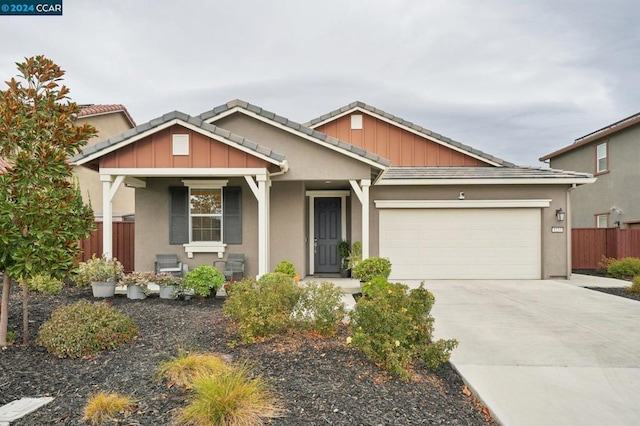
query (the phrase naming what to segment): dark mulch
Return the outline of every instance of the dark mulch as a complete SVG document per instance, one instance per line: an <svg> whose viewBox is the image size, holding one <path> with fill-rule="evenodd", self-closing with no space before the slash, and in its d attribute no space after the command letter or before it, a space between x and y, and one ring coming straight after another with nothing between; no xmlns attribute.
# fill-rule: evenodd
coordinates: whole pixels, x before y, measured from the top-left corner
<svg viewBox="0 0 640 426"><path fill-rule="evenodd" d="M636 293L627 292L627 288L618 288L620 287L613 288L591 287L587 287L588 289L597 291L613 295L630 299L640 301L640 294Z"/></svg>
<svg viewBox="0 0 640 426"><path fill-rule="evenodd" d="M316 338L311 336L283 337L259 344L233 346L234 337L221 309L224 300L218 299L166 301L153 296L143 301L133 301L117 295L112 302L117 308L133 317L140 329L140 336L129 346L88 359L57 359L32 343L27 348L15 344L0 352L0 405L22 397L53 396L55 401L11 425L82 424L82 410L89 395L98 391L115 391L130 395L139 401L137 409L118 424L137 425L161 425L170 423L170 418L177 408L184 406L187 395L176 387L169 388L154 378L158 364L176 355L179 349L225 353L237 360L247 360L253 363L257 373L271 379L276 392L286 407L287 417L272 421L273 425L404 425L427 424L476 425L494 424L474 397L465 395L468 391L449 363L432 372L418 366L413 382L405 383L387 375L352 347L346 345L347 328L330 338ZM30 295L30 330L33 342L39 327L56 307L83 299L93 299L88 289L68 288L59 296ZM10 330L21 329L20 296L15 285L11 295ZM18 331L16 341L22 339Z"/></svg>

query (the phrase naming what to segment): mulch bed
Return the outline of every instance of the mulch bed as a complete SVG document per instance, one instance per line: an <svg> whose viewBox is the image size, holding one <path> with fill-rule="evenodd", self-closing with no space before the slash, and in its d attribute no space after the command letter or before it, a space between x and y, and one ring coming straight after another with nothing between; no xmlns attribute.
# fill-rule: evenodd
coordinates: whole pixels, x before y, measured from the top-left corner
<svg viewBox="0 0 640 426"><path fill-rule="evenodd" d="M125 296L117 296L111 301L117 308L133 317L140 329L140 335L134 342L118 350L102 354L90 359L59 359L34 344L38 328L56 307L83 299L93 300L90 289L67 288L58 296L30 295L30 322L31 344L25 348L17 343L0 352L0 406L22 397L53 396L54 401L11 425L86 424L81 420L83 407L90 395L99 391L115 391L132 396L138 400L138 408L116 424L133 425L168 425L175 410L185 405L186 393L177 387L170 387L154 378L158 364L175 356L179 349L227 354L235 360L246 360L254 365L256 373L271 379L276 393L284 403L288 415L269 424L278 425L407 425L428 424L471 425L496 424L475 397L470 394L451 365L447 363L434 372L418 366L413 381L406 383L391 377L370 362L359 352L346 344L346 326L334 337L288 336L253 345L232 345L235 340L230 324L222 313L223 299L210 298L203 300L163 300L155 296L142 301L127 300ZM18 286L14 285L11 296L9 330L17 331L16 342L21 342L21 301Z"/></svg>
<svg viewBox="0 0 640 426"><path fill-rule="evenodd" d="M640 294L628 292L626 287L620 288L619 287L613 288L591 287L587 287L588 289L597 291L605 293L634 300L640 301Z"/></svg>

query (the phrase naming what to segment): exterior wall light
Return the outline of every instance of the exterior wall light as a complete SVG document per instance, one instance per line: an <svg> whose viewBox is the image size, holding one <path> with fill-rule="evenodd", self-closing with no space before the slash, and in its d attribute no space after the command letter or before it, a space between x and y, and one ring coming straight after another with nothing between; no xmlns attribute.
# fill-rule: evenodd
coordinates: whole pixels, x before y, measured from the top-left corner
<svg viewBox="0 0 640 426"><path fill-rule="evenodd" d="M556 215L557 221L561 221L560 222L565 220L565 213L562 208L558 209L557 209L555 213Z"/></svg>

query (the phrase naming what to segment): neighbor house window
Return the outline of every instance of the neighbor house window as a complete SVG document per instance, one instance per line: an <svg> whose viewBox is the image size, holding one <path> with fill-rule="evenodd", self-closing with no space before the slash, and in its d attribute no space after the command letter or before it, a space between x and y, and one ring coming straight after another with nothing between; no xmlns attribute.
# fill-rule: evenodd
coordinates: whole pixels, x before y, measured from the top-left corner
<svg viewBox="0 0 640 426"><path fill-rule="evenodd" d="M222 205L222 188L190 188L189 199L190 229L191 242L222 242L222 214L223 210Z"/></svg>
<svg viewBox="0 0 640 426"><path fill-rule="evenodd" d="M596 227L599 228L608 228L608 219L609 215L607 214L598 214L600 215L596 215Z"/></svg>
<svg viewBox="0 0 640 426"><path fill-rule="evenodd" d="M604 172L608 170L608 146L607 142L599 144L596 148L596 173Z"/></svg>

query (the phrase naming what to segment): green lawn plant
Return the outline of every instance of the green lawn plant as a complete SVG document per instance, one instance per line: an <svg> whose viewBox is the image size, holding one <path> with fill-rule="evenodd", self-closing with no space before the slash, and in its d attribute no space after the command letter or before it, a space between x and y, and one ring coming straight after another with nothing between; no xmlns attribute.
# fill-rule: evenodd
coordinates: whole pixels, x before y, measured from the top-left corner
<svg viewBox="0 0 640 426"><path fill-rule="evenodd" d="M391 263L388 258L372 257L362 261L355 266L352 271L352 276L357 279L363 282L367 282L378 276L385 278L385 279L389 277L391 270Z"/></svg>
<svg viewBox="0 0 640 426"><path fill-rule="evenodd" d="M309 281L302 285L302 293L296 306L293 313L293 318L296 322L296 327L305 330L314 332L325 336L332 335L336 332L338 327L343 321L346 313L344 305L342 301L342 293L341 289L331 282L325 281L321 282Z"/></svg>
<svg viewBox="0 0 640 426"><path fill-rule="evenodd" d="M181 351L177 357L161 364L158 369L158 376L172 384L175 384L188 389L196 378L204 376L215 376L227 371L230 367L221 355L209 353L200 353L196 352L192 353Z"/></svg>
<svg viewBox="0 0 640 426"><path fill-rule="evenodd" d="M100 425L116 419L119 414L123 414L135 405L135 401L130 397L116 393L99 392L91 396L84 408L83 419L94 425Z"/></svg>
<svg viewBox="0 0 640 426"><path fill-rule="evenodd" d="M196 295L203 297L207 297L213 292L214 296L222 286L225 281L225 277L222 273L212 266L203 264L189 271L183 280L182 286L186 289L192 289Z"/></svg>
<svg viewBox="0 0 640 426"><path fill-rule="evenodd" d="M79 241L89 236L93 226L94 217L90 206L84 204L79 188L74 180L69 159L80 152L89 139L96 134L95 129L87 123L77 126L74 122L81 108L68 98L69 88L60 85L65 72L52 61L40 55L28 58L17 64L19 77L5 80L7 87L0 91L0 155L8 165L5 173L0 174L0 271L4 275L0 321L0 346L6 345L9 295L11 279L21 281L23 296L23 344L27 344L29 339L28 302L29 289L25 281L34 275L45 274L61 279L67 277L80 250Z"/></svg>
<svg viewBox="0 0 640 426"><path fill-rule="evenodd" d="M278 273L282 273L287 275L292 278L294 278L298 275L292 262L288 261L281 261L276 267L274 271L274 272Z"/></svg>
<svg viewBox="0 0 640 426"><path fill-rule="evenodd" d="M430 313L435 300L434 296L422 286L409 292L407 286L399 283L390 283L385 291L374 291L367 297L360 298L351 314L353 336L348 339L351 344L363 351L368 358L407 381L410 376L409 370L415 361L422 360L429 368L435 368L449 359L451 351L457 346L457 340L443 340L433 341L434 320Z"/></svg>
<svg viewBox="0 0 640 426"><path fill-rule="evenodd" d="M104 302L91 303L85 300L73 304L61 306L54 311L50 319L41 326L36 340L37 344L44 347L47 351L61 358L80 358L90 356L106 350L113 350L128 342L138 334L138 328L132 319L115 308Z"/></svg>
<svg viewBox="0 0 640 426"><path fill-rule="evenodd" d="M64 287L64 282L57 278L52 277L46 274L39 274L31 277L26 281L30 291L35 291L44 294L51 295L58 294Z"/></svg>
<svg viewBox="0 0 640 426"><path fill-rule="evenodd" d="M640 295L640 276L637 276L633 278L632 283L630 287L626 289L627 292L632 293L636 293L634 294Z"/></svg>
<svg viewBox="0 0 640 426"><path fill-rule="evenodd" d="M636 276L640 275L640 258L630 257L625 257L625 258L614 260L609 260L607 267L607 274L612 277L620 279L631 279Z"/></svg>

